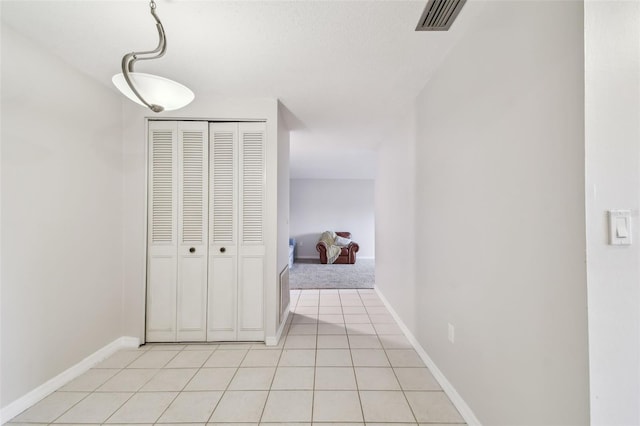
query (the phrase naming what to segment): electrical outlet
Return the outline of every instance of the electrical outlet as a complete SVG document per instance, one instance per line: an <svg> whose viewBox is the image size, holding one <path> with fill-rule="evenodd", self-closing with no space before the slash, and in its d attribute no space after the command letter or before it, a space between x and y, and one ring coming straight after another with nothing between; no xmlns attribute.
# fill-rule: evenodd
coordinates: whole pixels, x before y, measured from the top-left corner
<svg viewBox="0 0 640 426"><path fill-rule="evenodd" d="M451 343L455 343L455 326L449 323L448 326L448 339Z"/></svg>

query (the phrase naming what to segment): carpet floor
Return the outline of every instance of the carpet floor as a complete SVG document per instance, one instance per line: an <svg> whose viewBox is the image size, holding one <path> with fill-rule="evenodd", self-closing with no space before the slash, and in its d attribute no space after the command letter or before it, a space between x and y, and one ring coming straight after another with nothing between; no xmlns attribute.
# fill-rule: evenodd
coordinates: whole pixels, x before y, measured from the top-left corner
<svg viewBox="0 0 640 426"><path fill-rule="evenodd" d="M375 280L375 260L371 259L358 259L355 264L320 264L318 260L298 259L293 265L289 273L290 289L369 289L374 288Z"/></svg>

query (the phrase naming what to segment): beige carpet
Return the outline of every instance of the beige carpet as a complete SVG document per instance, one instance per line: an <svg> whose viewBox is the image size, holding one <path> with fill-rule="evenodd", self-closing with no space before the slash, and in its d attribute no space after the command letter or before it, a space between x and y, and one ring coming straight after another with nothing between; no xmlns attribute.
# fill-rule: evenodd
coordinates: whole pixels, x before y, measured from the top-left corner
<svg viewBox="0 0 640 426"><path fill-rule="evenodd" d="M372 259L357 259L356 264L320 264L318 260L313 260L301 259L296 261L290 271L290 289L352 289L350 288L363 289L374 288L375 280L375 261Z"/></svg>

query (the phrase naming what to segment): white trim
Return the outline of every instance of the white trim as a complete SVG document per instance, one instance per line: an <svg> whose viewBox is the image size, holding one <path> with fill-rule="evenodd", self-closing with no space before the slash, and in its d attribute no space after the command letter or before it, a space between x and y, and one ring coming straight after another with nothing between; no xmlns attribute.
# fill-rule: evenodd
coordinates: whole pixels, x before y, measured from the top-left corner
<svg viewBox="0 0 640 426"><path fill-rule="evenodd" d="M376 285L374 289L405 335L425 364L433 375L459 412L469 426L481 426L480 422L468 405L445 376L439 369L420 344L415 337L395 311Z"/></svg>
<svg viewBox="0 0 640 426"><path fill-rule="evenodd" d="M275 336L270 336L266 337L265 342L265 346L276 346L280 339L283 331L287 323L290 313L290 303L285 310L285 315L277 331Z"/></svg>
<svg viewBox="0 0 640 426"><path fill-rule="evenodd" d="M294 258L294 262L295 264L295 260L300 259L306 260L309 259L314 259L319 260L319 255L315 255L317 256L297 256ZM376 258L373 256L361 256L357 255L356 261L358 259L370 260L374 260Z"/></svg>
<svg viewBox="0 0 640 426"><path fill-rule="evenodd" d="M121 349L128 348L138 348L140 340L136 337L123 336L113 341L76 364L4 407L0 411L0 424L4 424L25 410L87 371L91 368Z"/></svg>

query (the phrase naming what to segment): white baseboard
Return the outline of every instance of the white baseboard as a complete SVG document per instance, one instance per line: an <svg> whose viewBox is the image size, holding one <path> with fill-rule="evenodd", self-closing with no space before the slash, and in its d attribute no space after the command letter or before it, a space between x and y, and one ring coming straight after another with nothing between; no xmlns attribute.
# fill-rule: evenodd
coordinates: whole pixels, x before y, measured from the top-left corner
<svg viewBox="0 0 640 426"><path fill-rule="evenodd" d="M315 256L296 256L294 260L294 262L295 264L295 260L301 259L304 260L314 259L315 260L319 260L319 256L317 255ZM373 260L376 258L372 256L360 256L358 255L356 259L357 262L357 259L372 260Z"/></svg>
<svg viewBox="0 0 640 426"><path fill-rule="evenodd" d="M115 340L87 357L78 363L4 407L0 411L0 424L4 424L28 408L32 406L50 394L79 376L91 368L121 349L126 348L137 348L139 345L139 338L123 336Z"/></svg>
<svg viewBox="0 0 640 426"><path fill-rule="evenodd" d="M283 331L287 323L290 313L290 303L285 310L285 315L277 331L275 336L267 337L266 336L265 343L266 346L276 346L280 339Z"/></svg>
<svg viewBox="0 0 640 426"><path fill-rule="evenodd" d="M436 365L423 348L389 303L377 286L374 289L405 335L414 348L452 402L466 422L470 426L481 426L481 424L471 409Z"/></svg>

